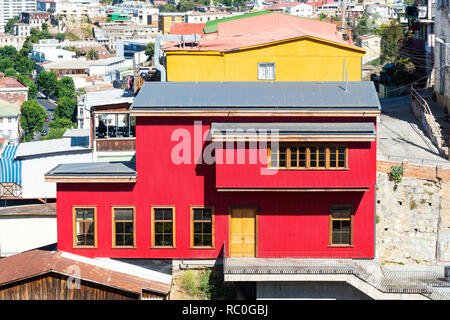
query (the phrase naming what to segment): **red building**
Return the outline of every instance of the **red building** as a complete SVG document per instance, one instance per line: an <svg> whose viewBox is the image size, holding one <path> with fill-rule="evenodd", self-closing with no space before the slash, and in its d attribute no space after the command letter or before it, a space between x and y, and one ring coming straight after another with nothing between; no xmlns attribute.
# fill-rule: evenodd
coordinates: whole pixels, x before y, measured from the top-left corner
<svg viewBox="0 0 450 320"><path fill-rule="evenodd" d="M46 180L57 182L58 249L90 257L137 258L218 258L223 252L230 257L315 257L374 258L376 158L376 119L380 112L380 105L372 82L148 82L143 85L130 110L136 118L136 162L61 164L46 174Z"/></svg>

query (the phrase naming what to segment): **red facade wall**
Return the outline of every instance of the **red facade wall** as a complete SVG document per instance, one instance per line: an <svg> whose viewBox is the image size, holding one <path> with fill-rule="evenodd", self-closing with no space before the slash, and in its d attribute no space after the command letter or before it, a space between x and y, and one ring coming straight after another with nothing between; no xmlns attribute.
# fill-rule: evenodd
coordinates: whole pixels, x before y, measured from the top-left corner
<svg viewBox="0 0 450 320"><path fill-rule="evenodd" d="M286 121L286 119L239 119L235 118L219 119L202 118L202 132L194 132L193 119L185 118L137 118L136 164L138 175L136 184L58 184L57 204L58 220L58 249L92 257L187 258L217 258L221 253L224 243L228 243L228 223L230 206L254 206L258 207L257 232L258 256L287 256L294 252L299 254L307 251L320 252L325 254L345 251L356 257L374 257L374 197L376 161L375 143L360 143L349 146L349 169L336 178L336 171L321 172L289 171L280 172L276 175L260 177L253 168L246 170L246 165L228 165L225 171L220 165L196 164L174 164L171 158L172 149L180 142L171 139L174 130L182 129L192 137L204 134L210 127L211 122L237 121L241 122ZM345 248L329 248L329 211L332 204L352 204L355 210L354 220L353 247ZM215 207L215 249L190 249L190 206L204 206ZM176 222L176 249L151 249L151 206L175 206ZM72 206L97 206L98 247L91 249L73 249L73 239ZM111 206L136 206L136 249L112 248L112 233ZM215 189L219 186L304 186L327 187L361 186L370 187L369 191L363 192L219 192ZM197 158L205 146L200 143L197 148L192 140L191 145L192 150L191 159ZM354 119L316 119L320 121L369 121ZM289 121L313 121L307 118L300 119L290 118Z"/></svg>

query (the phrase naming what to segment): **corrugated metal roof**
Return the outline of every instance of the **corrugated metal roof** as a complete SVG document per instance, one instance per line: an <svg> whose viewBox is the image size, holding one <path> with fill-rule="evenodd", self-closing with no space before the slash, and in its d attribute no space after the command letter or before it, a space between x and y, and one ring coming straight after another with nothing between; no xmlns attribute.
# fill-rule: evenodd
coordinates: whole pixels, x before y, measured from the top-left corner
<svg viewBox="0 0 450 320"><path fill-rule="evenodd" d="M249 131L270 133L276 130L280 135L295 134L322 135L331 134L351 135L355 134L370 135L375 134L375 128L373 122L302 122L266 123L219 123L213 122L211 125L211 133L212 135L229 133L235 135L243 134L248 134Z"/></svg>
<svg viewBox="0 0 450 320"><path fill-rule="evenodd" d="M21 143L19 145L16 155L15 154L16 159L39 155L60 153L67 152L90 152L89 143L89 134L82 136L70 137L58 139L54 139Z"/></svg>
<svg viewBox="0 0 450 320"><path fill-rule="evenodd" d="M8 284L42 274L54 272L66 275L73 275L72 269L75 264L80 270L79 276L83 280L88 281L138 294L142 294L142 290L148 290L165 295L169 294L171 277L163 274L158 275L157 272L150 273L149 270L123 263L119 268L117 262L111 263L110 267L107 262L85 257L78 256L60 251L46 251L37 249L0 259L0 285Z"/></svg>
<svg viewBox="0 0 450 320"><path fill-rule="evenodd" d="M310 110L325 109L329 110L374 109L381 109L373 82L363 82L359 81L347 83L347 91L345 82L261 82L145 82L129 110L175 110L232 109L262 109L266 110L287 109L301 109Z"/></svg>
<svg viewBox="0 0 450 320"><path fill-rule="evenodd" d="M251 16L247 18L223 22L217 25L217 33L210 33L201 38L195 46L180 46L178 42L172 41L163 46L163 50L167 52L174 51L222 51L237 50L250 47L305 37L310 37L343 45L363 53L364 49L352 45L342 37L342 32L336 30L336 25L331 23L293 16L285 14L272 12L271 14L267 14L255 16Z"/></svg>
<svg viewBox="0 0 450 320"><path fill-rule="evenodd" d="M99 175L104 176L112 175L117 176L134 176L137 174L135 164L134 162L91 162L89 163L79 163L61 164L57 166L46 174L46 176L77 176L81 175L86 176L92 175L99 176Z"/></svg>

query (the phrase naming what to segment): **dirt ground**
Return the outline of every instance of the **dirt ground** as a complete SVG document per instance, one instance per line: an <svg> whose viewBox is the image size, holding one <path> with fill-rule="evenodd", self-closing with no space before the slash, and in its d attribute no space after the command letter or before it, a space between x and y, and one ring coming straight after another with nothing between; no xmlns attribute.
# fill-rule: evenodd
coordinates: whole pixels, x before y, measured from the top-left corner
<svg viewBox="0 0 450 320"><path fill-rule="evenodd" d="M199 300L201 299L197 297L193 297L186 293L182 286L182 281L181 277L184 271L180 270L173 270L172 279L172 288L168 298L171 300ZM201 271L195 270L196 273Z"/></svg>

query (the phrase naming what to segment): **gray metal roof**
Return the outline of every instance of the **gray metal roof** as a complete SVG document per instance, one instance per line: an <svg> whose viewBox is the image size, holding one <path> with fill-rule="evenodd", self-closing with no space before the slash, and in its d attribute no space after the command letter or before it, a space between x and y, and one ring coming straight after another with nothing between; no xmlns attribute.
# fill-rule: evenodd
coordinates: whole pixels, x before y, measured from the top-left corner
<svg viewBox="0 0 450 320"><path fill-rule="evenodd" d="M322 135L330 134L353 135L351 134L371 135L375 134L375 125L371 122L304 122L300 123L296 122L274 123L219 123L213 122L211 125L211 135L232 133L233 135L246 134L250 131L261 132L267 132L268 135L276 129L280 135L295 134Z"/></svg>
<svg viewBox="0 0 450 320"><path fill-rule="evenodd" d="M22 143L19 144L15 157L19 159L36 156L49 156L53 154L64 153L80 153L91 152L91 148L89 148L89 136L68 137L59 139L54 139L38 141L34 141Z"/></svg>
<svg viewBox="0 0 450 320"><path fill-rule="evenodd" d="M111 175L116 176L136 176L136 170L134 162L91 162L89 163L81 163L61 164L57 166L46 174L46 176L81 176L79 175L88 176L107 176Z"/></svg>
<svg viewBox="0 0 450 320"><path fill-rule="evenodd" d="M265 109L269 110L282 109L303 109L352 110L381 109L375 88L373 83L364 81L347 82L347 91L345 82L263 82L145 82L129 110L173 110L230 109Z"/></svg>

